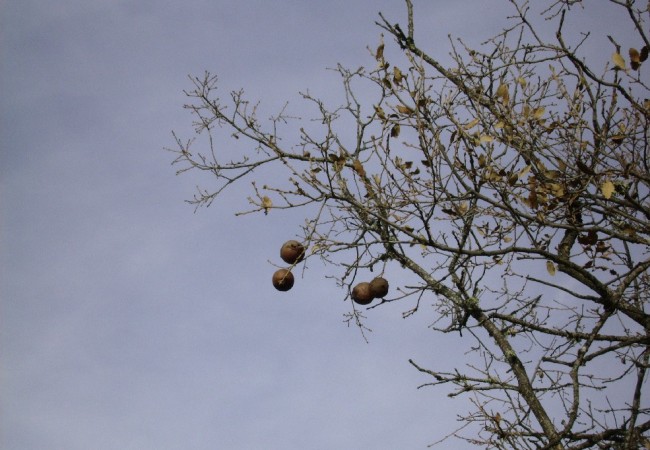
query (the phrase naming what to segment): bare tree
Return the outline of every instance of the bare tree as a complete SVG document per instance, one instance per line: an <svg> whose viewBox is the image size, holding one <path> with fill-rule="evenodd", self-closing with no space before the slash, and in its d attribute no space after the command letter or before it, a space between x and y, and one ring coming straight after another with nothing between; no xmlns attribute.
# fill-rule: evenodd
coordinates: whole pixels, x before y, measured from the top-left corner
<svg viewBox="0 0 650 450"><path fill-rule="evenodd" d="M582 52L590 35L569 39L564 24L583 7L578 0L550 0L540 14L530 12L528 3L511 0L513 11L508 27L475 49L460 40L449 40L453 63L448 67L419 44L414 29L414 11L410 0L406 0L407 23L396 25L380 14L377 23L382 30L380 45L371 51L372 69L337 67L346 100L334 109L307 93L301 96L314 107L318 123L292 118L284 109L267 121L259 120L257 105L246 100L243 91L231 92L223 102L217 95L217 78L208 73L193 79L187 107L195 119L196 136L186 142L174 134L179 173L195 169L213 174L214 186L200 190L190 203L205 207L232 184L252 180L251 212L273 212L302 207L306 218L301 235L309 258L321 258L334 270L346 299L363 274L375 268L382 275L392 267L413 277L413 283L392 290L389 296L377 300L371 309L394 301L404 305L404 316L423 312L422 303L434 304L434 329L471 342L471 363L449 372L410 363L431 378L427 385L449 385L451 395L470 399L460 427L447 435L489 448L539 449L650 448L647 376L650 353L650 315L648 311L650 252L650 176L648 150L649 93L642 74L650 46L647 29L650 5L635 0L609 0L611 9L623 11L630 22L616 26L635 30L635 42L620 42L612 35L603 60L591 61ZM225 138L222 132L253 144L250 153L239 155L215 148ZM276 183L255 184L252 173L266 165L285 175ZM364 330L362 306L350 300L349 321ZM554 25L554 37L546 40L540 30ZM299 129L298 142L284 141Z"/></svg>

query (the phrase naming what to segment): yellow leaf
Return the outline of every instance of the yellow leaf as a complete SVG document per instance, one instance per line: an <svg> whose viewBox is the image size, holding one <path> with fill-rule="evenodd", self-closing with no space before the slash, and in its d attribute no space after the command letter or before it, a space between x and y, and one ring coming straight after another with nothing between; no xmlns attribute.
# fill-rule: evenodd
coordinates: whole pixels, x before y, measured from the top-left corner
<svg viewBox="0 0 650 450"><path fill-rule="evenodd" d="M525 88L527 86L527 82L523 77L519 77L517 80L520 85Z"/></svg>
<svg viewBox="0 0 650 450"><path fill-rule="evenodd" d="M397 107L396 107L399 112L403 114L410 115L414 113L414 110L411 108L407 106L403 105L397 105Z"/></svg>
<svg viewBox="0 0 650 450"><path fill-rule="evenodd" d="M268 212L273 205L272 201L268 196L264 196L262 199L262 203L261 204L262 208L264 208L265 212L265 214L268 214Z"/></svg>
<svg viewBox="0 0 650 450"><path fill-rule="evenodd" d="M620 53L616 52L612 55L612 62L614 63L615 69L621 70L625 70L625 60Z"/></svg>
<svg viewBox="0 0 650 450"><path fill-rule="evenodd" d="M500 129L504 128L505 125L503 121L500 121L498 122L494 125L495 129Z"/></svg>
<svg viewBox="0 0 650 450"><path fill-rule="evenodd" d="M463 129L468 130L472 128L478 124L480 119L476 118L471 121L463 125Z"/></svg>
<svg viewBox="0 0 650 450"><path fill-rule="evenodd" d="M523 177L530 172L531 168L532 168L531 165L528 165L519 171L519 178L521 178Z"/></svg>
<svg viewBox="0 0 650 450"><path fill-rule="evenodd" d="M549 274L553 276L556 274L556 268L553 262L551 261L547 261L546 263L546 267Z"/></svg>
<svg viewBox="0 0 650 450"><path fill-rule="evenodd" d="M496 92L496 96L500 98L502 102L502 103L506 104L510 102L508 85L506 84L500 84Z"/></svg>
<svg viewBox="0 0 650 450"><path fill-rule="evenodd" d="M494 140L492 136L486 135L481 135L480 140L481 143L488 143L493 141Z"/></svg>
<svg viewBox="0 0 650 450"><path fill-rule="evenodd" d="M538 120L540 120L544 114L545 110L545 107L540 107L533 110L533 117Z"/></svg>
<svg viewBox="0 0 650 450"><path fill-rule="evenodd" d="M506 243L508 243L512 241L512 238L508 236L507 236L503 238L503 241Z"/></svg>
<svg viewBox="0 0 650 450"><path fill-rule="evenodd" d="M614 183L608 180L607 180L600 187L602 195L607 199L610 199L615 189Z"/></svg>
<svg viewBox="0 0 650 450"><path fill-rule="evenodd" d="M564 187L560 184L556 183L552 183L547 186L552 194L557 197L561 197L564 196Z"/></svg>

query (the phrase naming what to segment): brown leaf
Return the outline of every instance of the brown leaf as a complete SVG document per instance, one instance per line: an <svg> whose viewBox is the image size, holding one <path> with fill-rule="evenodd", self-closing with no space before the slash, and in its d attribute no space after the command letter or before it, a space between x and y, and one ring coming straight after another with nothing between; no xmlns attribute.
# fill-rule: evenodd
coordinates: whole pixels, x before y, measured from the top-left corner
<svg viewBox="0 0 650 450"><path fill-rule="evenodd" d="M626 136L625 134L618 134L616 135L610 137L610 138L613 143L617 145L619 145L622 143Z"/></svg>
<svg viewBox="0 0 650 450"><path fill-rule="evenodd" d="M397 105L396 109L401 113L407 115L412 115L414 112L415 111L411 108L407 106L403 105Z"/></svg>
<svg viewBox="0 0 650 450"><path fill-rule="evenodd" d="M384 46L383 37L382 39L378 47L377 47L375 56L376 60L380 62L383 61L384 57Z"/></svg>
<svg viewBox="0 0 650 450"><path fill-rule="evenodd" d="M650 49L647 45L644 45L640 52L640 56L639 58L640 62L643 62L647 60Z"/></svg>
<svg viewBox="0 0 650 450"><path fill-rule="evenodd" d="M387 119L384 110L380 107L382 106L374 106L375 111L377 115L382 121L386 121Z"/></svg>
<svg viewBox="0 0 650 450"><path fill-rule="evenodd" d="M399 124L395 124L392 128L391 131L391 137L398 137L400 133L400 126Z"/></svg>
<svg viewBox="0 0 650 450"><path fill-rule="evenodd" d="M583 245L588 246L596 244L598 240L598 235L596 231L594 230L590 230L586 235L584 234L578 236L578 242Z"/></svg>
<svg viewBox="0 0 650 450"><path fill-rule="evenodd" d="M576 163L577 167L583 172L590 175L595 175L595 172L588 166L581 161L577 159Z"/></svg>
<svg viewBox="0 0 650 450"><path fill-rule="evenodd" d="M629 50L630 64L632 69L634 70L638 70L640 66L641 61L640 60L640 55L638 50L634 48L630 48Z"/></svg>
<svg viewBox="0 0 650 450"><path fill-rule="evenodd" d="M400 85L402 82L404 77L403 74L400 69L396 66L394 66L393 71L394 73L393 80L395 84Z"/></svg>
<svg viewBox="0 0 650 450"><path fill-rule="evenodd" d="M364 178L366 177L366 173L364 168L361 162L357 159L356 158L353 162L353 169L358 173L360 177Z"/></svg>

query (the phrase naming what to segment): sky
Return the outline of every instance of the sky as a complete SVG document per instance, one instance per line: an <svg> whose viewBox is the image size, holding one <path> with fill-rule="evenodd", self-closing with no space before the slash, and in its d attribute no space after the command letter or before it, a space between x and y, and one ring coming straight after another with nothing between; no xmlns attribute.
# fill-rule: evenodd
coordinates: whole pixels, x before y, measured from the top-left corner
<svg viewBox="0 0 650 450"><path fill-rule="evenodd" d="M247 206L248 184L235 187L209 208L196 211L184 201L192 197L196 185L210 180L190 174L176 176L167 147L173 146L172 129L189 138L192 118L182 107L189 74L216 73L223 92L244 87L248 96L277 109L288 99L300 111L300 90L334 101L340 93L339 78L327 67L376 65L367 49L379 43L378 11L394 22L404 22L406 8L400 0L263 1L187 0L181 1L127 0L0 1L0 352L0 448L9 450L206 449L361 449L424 448L453 429L455 415L463 409L463 400L449 401L445 389L417 389L429 380L407 363L410 357L426 366L449 370L463 363L456 336L444 336L429 330L432 309L403 320L399 306L368 311L369 343L343 321L345 293L326 277L327 268L314 264L287 294L273 290L270 281L281 243L296 236L302 215L233 215ZM417 29L434 55L446 58L449 33L478 41L500 31L508 7L505 0L475 15L479 1L415 1Z"/></svg>

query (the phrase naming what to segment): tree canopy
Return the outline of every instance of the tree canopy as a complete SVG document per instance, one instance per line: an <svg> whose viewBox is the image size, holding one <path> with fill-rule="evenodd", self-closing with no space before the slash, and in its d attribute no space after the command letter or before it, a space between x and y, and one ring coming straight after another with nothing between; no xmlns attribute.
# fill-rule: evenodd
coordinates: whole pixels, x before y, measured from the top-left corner
<svg viewBox="0 0 650 450"><path fill-rule="evenodd" d="M403 315L430 314L436 332L455 333L473 349L457 369L448 373L412 360L413 367L430 377L430 386L448 386L447 394L467 398L467 412L448 435L487 448L650 448L647 374L650 355L650 275L650 183L648 129L650 103L644 65L650 49L647 31L650 5L634 0L607 0L612 10L624 12L627 22L616 25L634 31L635 42L619 42L616 35L607 36L612 47L599 50L600 59L585 51L597 29L584 34L568 33L566 24L577 10L587 13L592 5L573 0L547 1L539 11L531 12L532 4L513 0L509 25L479 46L471 46L460 39L450 39L447 49L453 64L447 64L416 34L412 1L405 0L406 23L398 24L379 14L380 42L370 50L369 67L337 67L346 101L334 107L306 92L300 95L313 109L317 121L292 117L285 107L267 121L258 117L258 107L240 89L219 97L217 77L209 73L193 78L186 107L194 118L195 136L187 140L174 134L177 172L204 171L212 175L212 185L200 189L190 203L208 207L226 189L237 183L251 183L250 208L239 213L281 214L286 209L299 209L304 215L300 236L306 259L319 258L330 267L351 309L347 319L364 331L366 310L395 302L404 306ZM375 299L368 307L351 299L352 288L374 276L387 278L391 284L389 294ZM229 138L248 141L251 150L244 154L230 153L221 144ZM261 186L255 175L264 167L272 167L276 176ZM386 274L396 270L409 276L409 283L396 283ZM304 263L299 257L288 269Z"/></svg>

